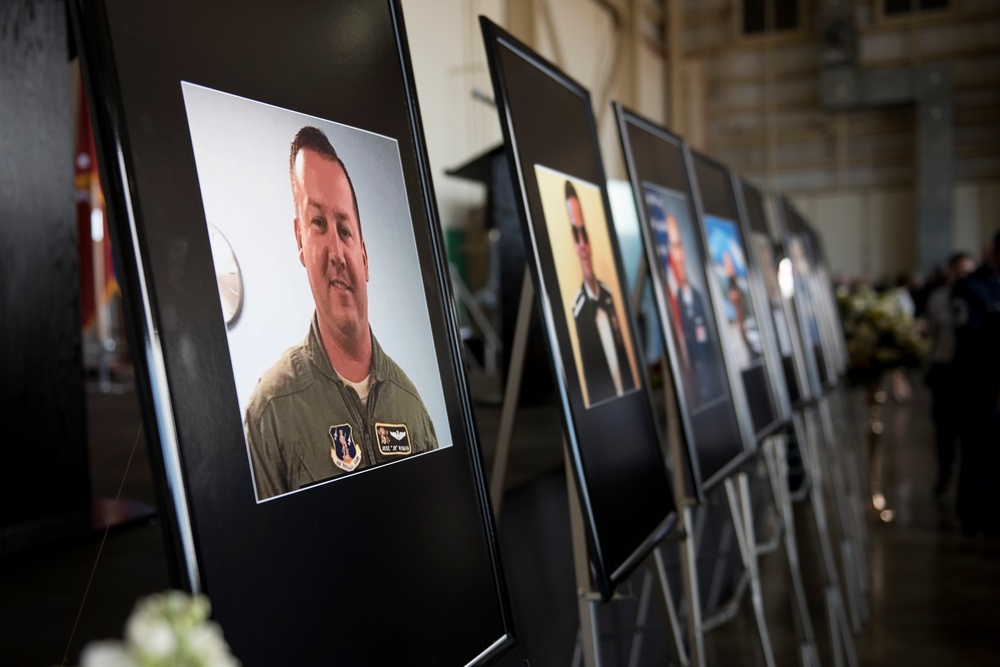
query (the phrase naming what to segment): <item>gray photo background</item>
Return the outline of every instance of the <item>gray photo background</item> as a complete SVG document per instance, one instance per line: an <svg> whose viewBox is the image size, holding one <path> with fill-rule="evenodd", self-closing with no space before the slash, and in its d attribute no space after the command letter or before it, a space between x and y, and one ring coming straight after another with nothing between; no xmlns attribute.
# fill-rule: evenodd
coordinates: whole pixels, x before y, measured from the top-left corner
<svg viewBox="0 0 1000 667"><path fill-rule="evenodd" d="M244 299L241 312L227 332L241 421L260 375L275 363L284 350L304 341L315 308L305 269L300 263L294 234L294 212L288 165L290 143L301 126L312 125L324 131L346 165L355 188L369 263L369 319L373 333L388 355L399 364L415 384L431 416L441 448L451 446L450 430L396 140L383 136L184 82L181 82L206 219L222 232L234 251L242 272Z"/></svg>

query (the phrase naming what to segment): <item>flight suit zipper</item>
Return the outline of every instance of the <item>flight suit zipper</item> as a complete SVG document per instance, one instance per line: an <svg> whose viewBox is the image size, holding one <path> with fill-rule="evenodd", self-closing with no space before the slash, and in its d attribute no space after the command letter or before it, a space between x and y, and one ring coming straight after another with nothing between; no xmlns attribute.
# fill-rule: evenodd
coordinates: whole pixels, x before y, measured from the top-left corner
<svg viewBox="0 0 1000 667"><path fill-rule="evenodd" d="M378 445L375 441L376 437L374 433L374 415L376 400L381 383L374 379L370 388L366 408L366 415L365 434L367 441L372 443L373 454ZM374 465L377 459L373 455L372 464Z"/></svg>
<svg viewBox="0 0 1000 667"><path fill-rule="evenodd" d="M363 457L363 467L371 467L377 465L378 461L375 454L369 421L372 410L373 401L378 384L374 385L370 388L366 410L362 409L360 398L355 390L340 381L340 390L351 407L352 415L358 424L360 433L353 435L356 444L360 444L368 458L366 463Z"/></svg>

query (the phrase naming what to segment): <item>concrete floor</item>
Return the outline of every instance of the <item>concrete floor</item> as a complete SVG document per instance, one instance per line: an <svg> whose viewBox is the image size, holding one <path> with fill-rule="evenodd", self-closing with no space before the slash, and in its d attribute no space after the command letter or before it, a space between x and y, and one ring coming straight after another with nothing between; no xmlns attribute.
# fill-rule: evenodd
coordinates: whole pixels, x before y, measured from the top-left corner
<svg viewBox="0 0 1000 667"><path fill-rule="evenodd" d="M939 504L933 497L934 463L926 397L919 391L912 403L885 407L885 493L895 513L892 523L873 525L873 583L870 621L856 642L862 666L1000 665L1000 539L963 537L951 521L950 498ZM102 547L101 534L45 550L10 556L0 560L0 666L76 665L81 647L90 640L121 635L122 625L137 597L170 587L160 527L153 519L113 530ZM501 664L524 666L570 665L576 636L574 586L558 420L553 408L541 406L522 411L499 534L520 645ZM135 394L106 395L91 391L88 398L94 496L115 498L140 426ZM779 553L761 559L768 626L778 665L797 665L783 558ZM797 524L812 617L824 666L832 663L821 602L814 535L808 514L797 508ZM714 665L755 665L749 614L744 614L708 635L708 659ZM637 603L626 600L601 610L602 651L607 664L625 664ZM144 441L140 435L122 490L122 497L154 505L155 497ZM665 664L667 655L658 605L653 604L639 664ZM491 461L498 418L496 407L479 406L477 412L485 458ZM643 570L632 579L641 586Z"/></svg>

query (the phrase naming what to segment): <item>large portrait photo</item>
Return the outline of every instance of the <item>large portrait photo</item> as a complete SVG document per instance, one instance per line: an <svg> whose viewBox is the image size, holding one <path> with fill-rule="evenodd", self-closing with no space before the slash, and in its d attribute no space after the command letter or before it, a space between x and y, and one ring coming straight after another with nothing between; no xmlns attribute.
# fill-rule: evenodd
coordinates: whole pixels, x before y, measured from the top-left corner
<svg viewBox="0 0 1000 667"><path fill-rule="evenodd" d="M637 361L625 308L623 291L618 279L601 190L595 185L540 165L534 167L536 176L572 349L586 408L623 396L639 387Z"/></svg>
<svg viewBox="0 0 1000 667"><path fill-rule="evenodd" d="M742 373L761 362L761 339L750 298L746 259L735 222L713 215L705 214L704 218L712 275L719 285L719 291L723 296L722 302L726 320L724 324L726 343L735 367Z"/></svg>
<svg viewBox="0 0 1000 667"><path fill-rule="evenodd" d="M665 280L664 288L675 349L679 362L689 410L694 413L725 395L725 378L719 342L708 289L703 278L705 274L698 247L686 197L676 192L646 182L643 186L643 194L655 249Z"/></svg>
<svg viewBox="0 0 1000 667"><path fill-rule="evenodd" d="M791 336L785 315L782 300L782 296L778 279L778 266L775 260L771 238L766 235L753 232L749 235L757 254L763 275L767 298L772 314L780 355L786 357L792 357Z"/></svg>
<svg viewBox="0 0 1000 667"><path fill-rule="evenodd" d="M257 503L450 446L447 410L431 329L397 142L392 138L184 82L184 102L218 280L234 377Z"/></svg>

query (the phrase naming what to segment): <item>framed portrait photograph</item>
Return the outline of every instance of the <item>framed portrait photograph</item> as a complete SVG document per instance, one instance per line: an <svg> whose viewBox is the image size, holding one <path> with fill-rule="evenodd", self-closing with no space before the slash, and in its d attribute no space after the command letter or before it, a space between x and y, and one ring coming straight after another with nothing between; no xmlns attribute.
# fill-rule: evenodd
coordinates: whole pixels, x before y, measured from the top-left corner
<svg viewBox="0 0 1000 667"><path fill-rule="evenodd" d="M784 295L779 281L779 268L778 257L768 220L764 194L753 185L741 179L736 180L743 201L751 250L754 254L762 276L767 307L771 320L785 384L787 400L791 406L797 406L807 398L808 377L794 313L790 313L789 295Z"/></svg>
<svg viewBox="0 0 1000 667"><path fill-rule="evenodd" d="M228 345L258 503L335 480L452 446L448 428L438 437L434 424L449 424L438 360L421 352L434 346L397 140L385 136L189 83L181 83L207 225L216 245L224 240L240 283L219 279L220 303L238 292L238 317L219 316L226 320ZM215 258L217 275L232 276ZM369 363L356 364L358 352L371 358Z"/></svg>
<svg viewBox="0 0 1000 667"><path fill-rule="evenodd" d="M836 300L836 294L822 238L816 229L807 223L806 227L811 255L816 274L816 281L821 308L829 338L829 345L834 371L838 378L846 374L848 369L849 359L844 332Z"/></svg>
<svg viewBox="0 0 1000 667"><path fill-rule="evenodd" d="M742 399L747 406L755 441L760 441L790 417L781 410L774 366L780 365L774 344L770 323L762 318L764 299L759 269L749 251L742 225L742 215L729 170L719 163L692 150L697 196L714 285L727 354L743 392ZM737 390L737 406L741 400Z"/></svg>
<svg viewBox="0 0 1000 667"><path fill-rule="evenodd" d="M652 284L672 378L675 388L696 495L700 499L744 461L754 447L750 433L741 424L730 382L721 329L713 300L713 281L703 237L700 230L688 155L681 139L663 128L616 103L614 107L640 222L647 260L653 277Z"/></svg>
<svg viewBox="0 0 1000 667"><path fill-rule="evenodd" d="M572 324L567 327L577 373L580 378L584 405L587 409L637 390L640 386L635 349L629 331L622 286L619 281L600 187L540 165L534 165L546 225L553 251L553 260L565 321Z"/></svg>
<svg viewBox="0 0 1000 667"><path fill-rule="evenodd" d="M525 240L528 265L543 319L565 433L587 531L593 584L605 600L676 521L675 504L644 373L613 224L588 91L484 17L481 22Z"/></svg>
<svg viewBox="0 0 1000 667"><path fill-rule="evenodd" d="M814 399L822 395L825 388L830 386L831 371L827 364L829 360L824 351L819 317L816 309L814 276L804 233L804 222L798 212L785 196L775 193L775 205L784 252L791 265L793 292L792 301L798 322L802 342L807 358L807 367L809 371L810 395Z"/></svg>
<svg viewBox="0 0 1000 667"><path fill-rule="evenodd" d="M246 665L342 663L476 665L493 661L513 645L513 631L453 310L450 285L399 3L379 0L328 3L219 0L209 5L185 1L160 5L119 0L73 0L71 7L94 126L141 400L176 586L207 594L233 652Z"/></svg>

